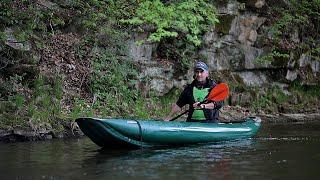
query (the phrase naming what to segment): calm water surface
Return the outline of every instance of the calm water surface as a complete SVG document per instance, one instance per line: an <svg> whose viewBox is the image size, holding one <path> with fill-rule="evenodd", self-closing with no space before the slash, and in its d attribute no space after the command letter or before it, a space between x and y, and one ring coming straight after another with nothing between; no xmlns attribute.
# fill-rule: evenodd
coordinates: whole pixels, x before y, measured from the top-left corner
<svg viewBox="0 0 320 180"><path fill-rule="evenodd" d="M137 179L255 179L319 179L320 171L320 119L318 122L298 123L265 123L257 136L253 139L194 146L183 147L131 150L103 150L91 142L88 138L64 140L56 140L40 142L29 142L10 144L0 144L0 179L115 179L122 179L126 178Z"/></svg>

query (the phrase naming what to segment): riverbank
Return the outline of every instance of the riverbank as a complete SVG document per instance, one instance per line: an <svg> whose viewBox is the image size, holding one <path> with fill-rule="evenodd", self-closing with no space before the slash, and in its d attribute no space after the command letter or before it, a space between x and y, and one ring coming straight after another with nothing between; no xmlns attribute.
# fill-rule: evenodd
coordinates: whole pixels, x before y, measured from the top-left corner
<svg viewBox="0 0 320 180"><path fill-rule="evenodd" d="M23 128L19 127L7 129L0 129L0 143L9 143L29 141L38 141L56 139L75 138L84 136L84 135L78 126L74 121L59 121L60 125L64 128L58 132L52 128L44 127L32 128L32 126ZM261 118L263 123L288 122L297 122L316 121L320 121L320 113L280 113L276 114L256 113L252 113L245 108L234 106L226 106L221 110L220 117L221 122L232 122L240 120L245 118L249 116L257 116Z"/></svg>
<svg viewBox="0 0 320 180"><path fill-rule="evenodd" d="M38 126L40 127L35 128L31 126L27 127L17 127L6 129L0 129L0 143L12 143L16 142L33 141L49 140L54 139L73 138L80 137L84 135L81 131L77 124L73 121L60 121L59 123L63 128L62 130L58 131L51 127L44 127Z"/></svg>

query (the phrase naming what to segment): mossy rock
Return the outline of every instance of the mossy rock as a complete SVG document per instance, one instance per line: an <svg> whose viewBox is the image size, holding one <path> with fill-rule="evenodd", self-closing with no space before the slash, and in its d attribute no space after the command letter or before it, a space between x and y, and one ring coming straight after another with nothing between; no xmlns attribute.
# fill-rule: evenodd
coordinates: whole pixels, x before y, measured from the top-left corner
<svg viewBox="0 0 320 180"><path fill-rule="evenodd" d="M286 67L288 63L289 59L290 58L280 57L274 57L274 59L271 64L272 66L277 67Z"/></svg>
<svg viewBox="0 0 320 180"><path fill-rule="evenodd" d="M233 20L235 17L235 15L220 15L218 18L220 22L217 25L216 23L216 27L215 27L218 33L222 35L226 35L229 34L229 31L231 27L231 24Z"/></svg>

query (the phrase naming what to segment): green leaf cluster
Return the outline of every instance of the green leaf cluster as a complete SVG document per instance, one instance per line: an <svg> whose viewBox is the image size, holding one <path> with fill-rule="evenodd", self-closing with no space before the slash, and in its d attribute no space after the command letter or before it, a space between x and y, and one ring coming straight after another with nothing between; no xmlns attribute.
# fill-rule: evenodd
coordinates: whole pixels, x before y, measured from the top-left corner
<svg viewBox="0 0 320 180"><path fill-rule="evenodd" d="M134 17L122 21L146 30L154 29L150 34L147 39L147 41L155 42L159 42L165 38L176 37L180 36L185 39L189 42L197 46L201 45L201 40L200 35L207 30L213 26L214 24L219 22L216 15L216 10L214 6L206 1L202 0L187 0L179 2L165 4L159 0L149 1L147 0L140 3L135 13Z"/></svg>
<svg viewBox="0 0 320 180"><path fill-rule="evenodd" d="M282 59L289 60L289 54L278 52L280 51L274 50L272 52L264 56L261 56L255 59L255 63L260 64L262 64L266 62L274 62L276 60Z"/></svg>

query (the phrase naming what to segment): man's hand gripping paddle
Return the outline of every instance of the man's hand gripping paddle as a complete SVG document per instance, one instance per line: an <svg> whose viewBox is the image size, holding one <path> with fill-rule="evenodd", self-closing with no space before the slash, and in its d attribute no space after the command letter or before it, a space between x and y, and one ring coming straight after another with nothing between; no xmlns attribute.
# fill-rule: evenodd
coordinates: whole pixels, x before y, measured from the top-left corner
<svg viewBox="0 0 320 180"><path fill-rule="evenodd" d="M219 83L212 89L206 99L198 104L199 107L202 104L206 103L210 101L214 101L214 102L218 101L222 101L226 99L228 97L229 93L229 89L227 84L225 83ZM168 121L173 121L190 111L191 110L186 110L186 111L182 113L174 118Z"/></svg>

